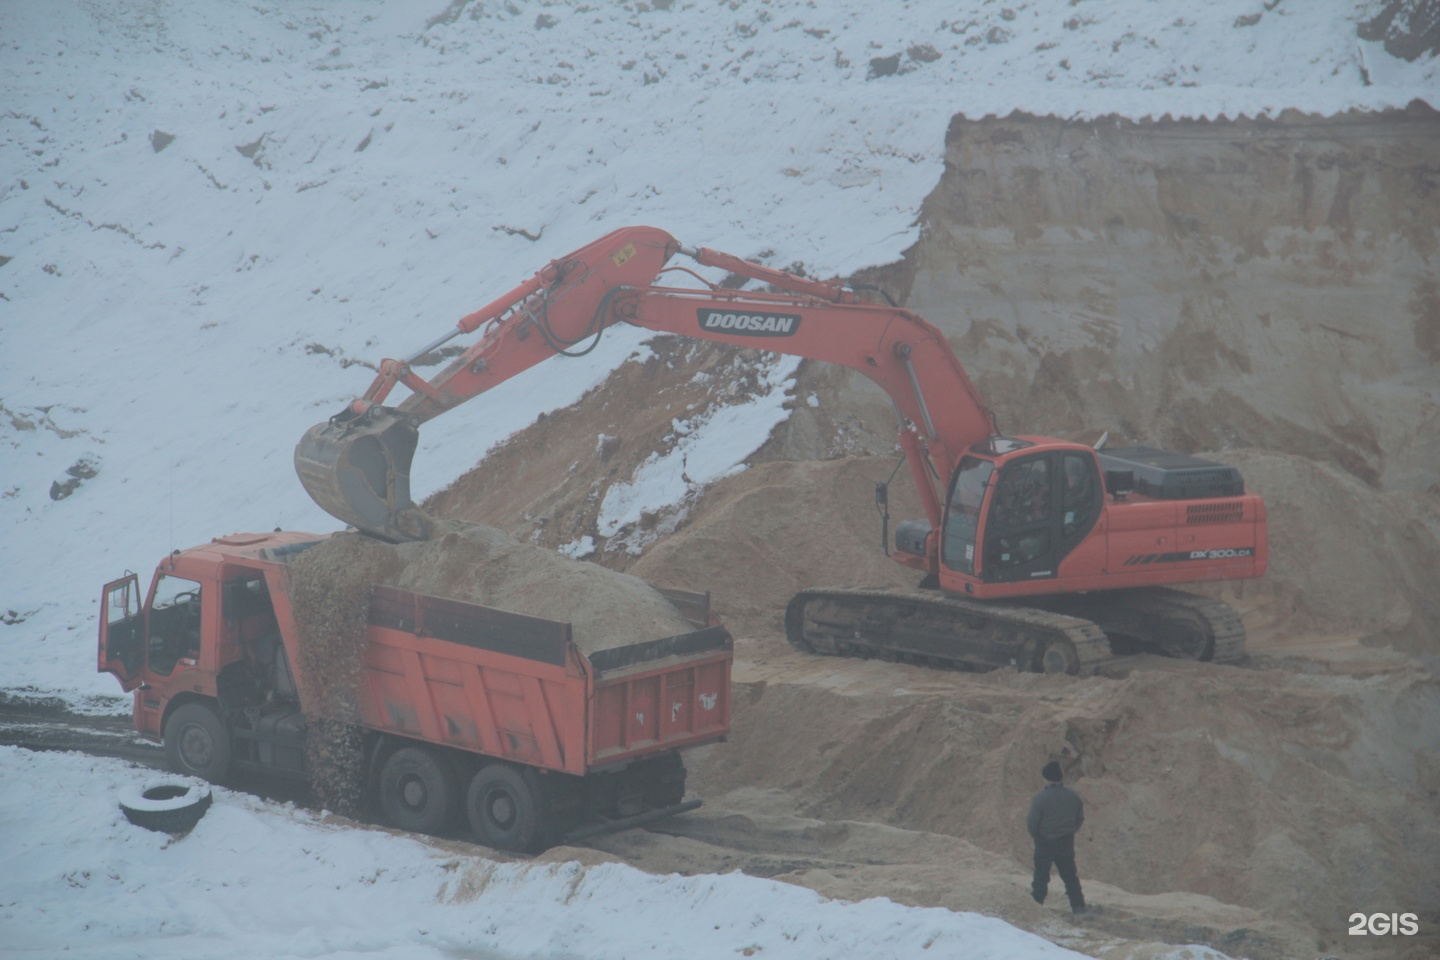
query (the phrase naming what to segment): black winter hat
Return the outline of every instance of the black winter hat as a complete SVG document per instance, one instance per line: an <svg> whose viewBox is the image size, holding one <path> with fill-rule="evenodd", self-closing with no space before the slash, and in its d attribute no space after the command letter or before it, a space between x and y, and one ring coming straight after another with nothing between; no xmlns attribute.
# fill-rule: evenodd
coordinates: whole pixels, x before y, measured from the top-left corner
<svg viewBox="0 0 1440 960"><path fill-rule="evenodd" d="M1042 775L1047 781L1054 782L1060 782L1063 778L1063 772L1061 766L1058 762L1052 760L1046 764L1042 770Z"/></svg>

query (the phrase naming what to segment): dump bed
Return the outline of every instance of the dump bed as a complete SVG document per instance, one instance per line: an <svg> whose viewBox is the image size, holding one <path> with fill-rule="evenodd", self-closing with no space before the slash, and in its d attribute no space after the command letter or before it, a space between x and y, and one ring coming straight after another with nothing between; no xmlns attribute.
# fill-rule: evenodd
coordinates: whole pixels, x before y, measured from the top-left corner
<svg viewBox="0 0 1440 960"><path fill-rule="evenodd" d="M732 644L729 632L710 617L702 595L667 593L697 628L693 632L600 650L587 657L572 640L571 625L378 585L371 592L368 642L363 656L359 692L360 721L376 729L574 775L622 765L650 754L722 739L729 731Z"/></svg>

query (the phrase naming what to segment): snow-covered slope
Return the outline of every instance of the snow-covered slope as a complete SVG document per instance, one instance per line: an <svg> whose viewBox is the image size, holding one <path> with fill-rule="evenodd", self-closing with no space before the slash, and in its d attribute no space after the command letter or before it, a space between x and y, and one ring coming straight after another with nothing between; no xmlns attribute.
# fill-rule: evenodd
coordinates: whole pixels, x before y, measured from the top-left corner
<svg viewBox="0 0 1440 960"><path fill-rule="evenodd" d="M103 579L153 564L165 551L237 529L334 527L301 491L289 464L294 441L364 387L380 357L406 355L554 258L623 223L654 223L691 242L829 275L892 260L916 237L918 204L938 178L949 117L1023 110L1061 115L1207 115L1398 106L1437 88L1434 60L1410 65L1355 37L1356 12L1339 5L1228 0L1183 10L1142 0L869 4L766 0L636 2L273 3L20 2L0 2L0 67L7 103L0 121L0 517L8 542L0 564L0 672L7 686L77 697L113 695L111 679L90 673L94 601ZM584 360L543 365L472 407L428 426L415 464L417 494L437 489L542 410L572 402L640 343L626 331ZM721 448L753 450L781 413L773 402Z"/></svg>

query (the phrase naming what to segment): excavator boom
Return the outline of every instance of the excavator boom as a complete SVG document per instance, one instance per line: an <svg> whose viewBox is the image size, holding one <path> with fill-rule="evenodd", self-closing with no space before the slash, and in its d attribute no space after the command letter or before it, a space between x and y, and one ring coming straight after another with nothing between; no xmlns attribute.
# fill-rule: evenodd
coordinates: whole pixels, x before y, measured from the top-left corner
<svg viewBox="0 0 1440 960"><path fill-rule="evenodd" d="M848 365L879 383L895 402L901 421L900 440L932 525L940 522L942 486L966 446L995 434L994 421L941 333L921 318L897 307L870 303L839 282L800 277L707 248L687 249L666 232L646 226L620 229L550 264L521 285L461 320L451 331L404 360L384 360L369 389L330 420L310 428L295 449L296 470L307 492L325 511L362 531L393 541L427 539L431 528L410 497L410 468L422 423L552 356L579 356L614 323L623 322L660 331ZM771 293L721 288L694 289L655 286L655 281L675 254L772 286ZM429 381L414 372L412 365L456 336L479 331L480 338ZM398 407L383 404L397 382L412 390ZM945 400L937 404L927 400L927 393Z"/></svg>
<svg viewBox="0 0 1440 960"><path fill-rule="evenodd" d="M410 497L410 470L421 424L549 357L582 354L610 321L605 312L616 291L633 284L648 285L680 246L671 235L651 227L632 227L618 230L550 264L514 289L459 320L451 330L403 360L385 360L367 391L332 418L309 429L296 447L294 461L301 483L315 502L334 517L362 531L390 541L427 540L431 525ZM429 381L412 369L452 339L479 331L481 337ZM383 405L397 382L412 392L398 407Z"/></svg>

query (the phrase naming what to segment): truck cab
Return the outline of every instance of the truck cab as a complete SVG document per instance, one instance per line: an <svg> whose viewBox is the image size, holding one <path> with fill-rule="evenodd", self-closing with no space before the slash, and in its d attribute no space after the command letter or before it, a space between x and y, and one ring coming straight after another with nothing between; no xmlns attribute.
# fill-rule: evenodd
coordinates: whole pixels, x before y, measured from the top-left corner
<svg viewBox="0 0 1440 960"><path fill-rule="evenodd" d="M298 551L326 539L309 533L223 536L202 547L174 552L157 566L147 591L142 594L138 574L128 573L102 589L97 670L114 674L124 691L132 693L135 730L148 739L165 743L173 764L184 771L203 774L215 759L215 745L204 743L204 729L187 738L174 717L199 717L202 709L217 717L249 709L249 731L268 728L273 736L259 738L242 734L224 757L239 767L251 762L282 773L303 774L298 734L281 737L278 746L273 733L287 725L298 727L299 698L268 579L277 575L274 565L260 562L262 556Z"/></svg>

